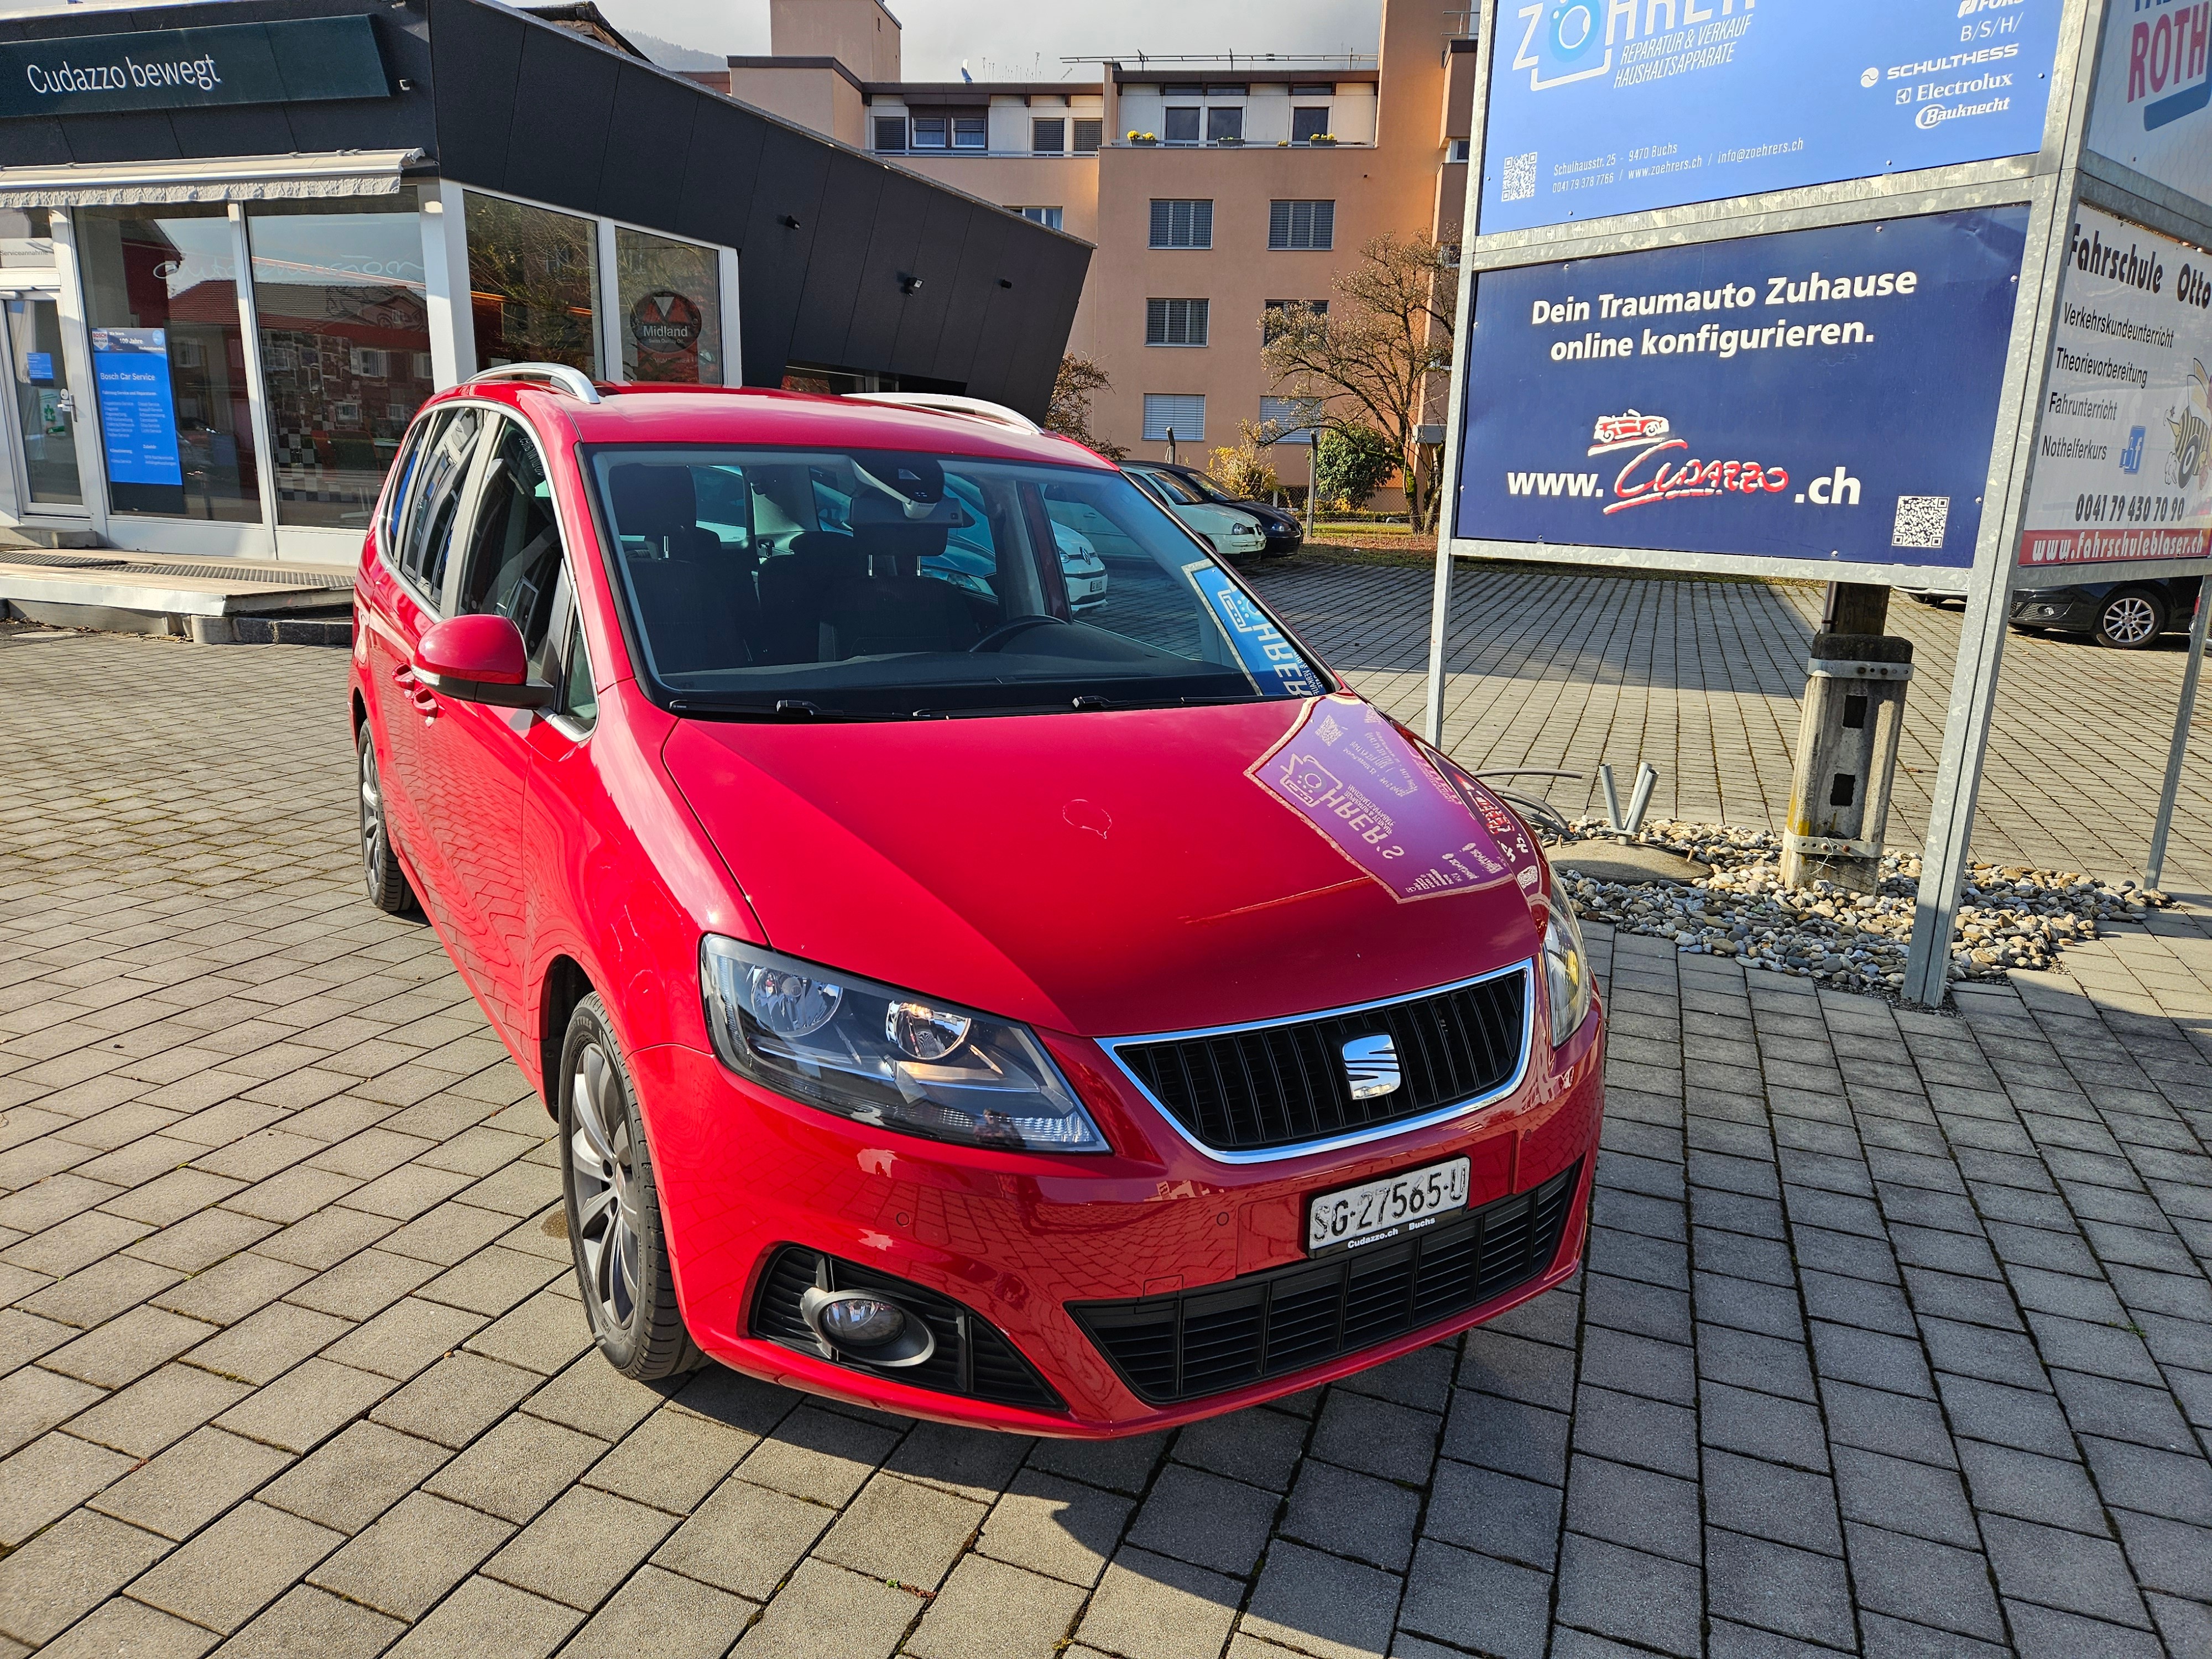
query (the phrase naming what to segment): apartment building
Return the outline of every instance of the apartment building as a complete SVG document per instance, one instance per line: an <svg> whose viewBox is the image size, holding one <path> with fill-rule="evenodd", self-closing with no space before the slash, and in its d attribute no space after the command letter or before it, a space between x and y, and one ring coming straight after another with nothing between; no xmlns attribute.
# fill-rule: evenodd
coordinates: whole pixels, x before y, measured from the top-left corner
<svg viewBox="0 0 2212 1659"><path fill-rule="evenodd" d="M939 181L1008 207L1097 246L1067 347L1105 368L1113 388L1093 401L1094 431L1139 453L1164 456L1170 428L1183 454L1237 441L1240 422L1296 418L1259 361L1267 312L1286 302L1324 303L1366 240L1388 231L1456 239L1465 191L1474 47L1464 0L1386 0L1376 52L1328 58L1125 57L1079 68L1065 81L917 82L902 77L899 21L881 0L770 0L771 56L731 58L725 76L697 76L734 96ZM1285 466L1286 481L1304 482L1303 466Z"/></svg>

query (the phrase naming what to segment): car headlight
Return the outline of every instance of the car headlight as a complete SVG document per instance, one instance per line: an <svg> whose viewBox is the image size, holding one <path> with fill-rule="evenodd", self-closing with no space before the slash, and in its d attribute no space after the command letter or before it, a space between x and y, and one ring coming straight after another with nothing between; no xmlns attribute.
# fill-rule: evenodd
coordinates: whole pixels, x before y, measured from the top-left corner
<svg viewBox="0 0 2212 1659"><path fill-rule="evenodd" d="M700 947L702 1000L712 1041L724 1063L778 1093L860 1121L930 1138L1007 1150L1068 1152L1107 1152L1108 1143L1034 1035L1019 1024L844 975L720 936L707 935Z"/></svg>
<svg viewBox="0 0 2212 1659"><path fill-rule="evenodd" d="M1555 876L1551 892L1550 917L1545 932L1542 951L1553 1045L1562 1046L1577 1030L1591 1009L1593 987L1588 957L1573 908Z"/></svg>

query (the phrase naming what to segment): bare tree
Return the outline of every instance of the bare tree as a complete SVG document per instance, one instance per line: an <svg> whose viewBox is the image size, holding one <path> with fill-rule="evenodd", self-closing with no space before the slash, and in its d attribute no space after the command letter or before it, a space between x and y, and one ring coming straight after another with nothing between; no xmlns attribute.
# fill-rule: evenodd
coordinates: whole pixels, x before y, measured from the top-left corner
<svg viewBox="0 0 2212 1659"><path fill-rule="evenodd" d="M1401 463L1413 525L1425 528L1433 516L1437 492L1423 474L1418 432L1431 404L1435 379L1447 373L1451 358L1457 249L1431 240L1388 234L1364 244L1358 264L1334 280L1334 297L1326 312L1308 305L1269 311L1263 319L1262 365L1287 394L1318 404L1320 425L1344 429L1364 426L1381 433Z"/></svg>
<svg viewBox="0 0 2212 1659"><path fill-rule="evenodd" d="M1048 410L1043 423L1046 429L1071 437L1108 459L1118 462L1128 453L1126 447L1108 443L1090 431L1091 402L1093 393L1112 389L1108 373L1093 360L1071 354L1063 356L1057 370Z"/></svg>

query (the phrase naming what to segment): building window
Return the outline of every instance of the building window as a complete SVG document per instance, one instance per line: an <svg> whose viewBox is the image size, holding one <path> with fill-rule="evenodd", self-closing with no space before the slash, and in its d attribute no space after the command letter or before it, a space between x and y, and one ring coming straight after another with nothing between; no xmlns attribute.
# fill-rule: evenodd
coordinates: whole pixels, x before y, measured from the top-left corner
<svg viewBox="0 0 2212 1659"><path fill-rule="evenodd" d="M1194 144L1199 142L1200 110L1195 106L1181 107L1170 106L1164 110L1164 139L1167 143Z"/></svg>
<svg viewBox="0 0 2212 1659"><path fill-rule="evenodd" d="M988 147L988 118L981 115L952 117L952 148L981 150Z"/></svg>
<svg viewBox="0 0 2212 1659"><path fill-rule="evenodd" d="M1271 204L1268 246L1271 250L1330 250L1333 246L1334 200L1274 200Z"/></svg>
<svg viewBox="0 0 2212 1659"><path fill-rule="evenodd" d="M1326 99L1334 97L1335 94L1334 83L1295 83L1290 87L1290 95L1294 98L1316 98Z"/></svg>
<svg viewBox="0 0 2212 1659"><path fill-rule="evenodd" d="M1147 300L1146 345L1150 346L1202 347L1207 344L1210 301L1206 299L1155 298Z"/></svg>
<svg viewBox="0 0 2212 1659"><path fill-rule="evenodd" d="M1206 86L1206 94L1210 98L1242 98L1249 95L1249 85L1236 83L1213 83Z"/></svg>
<svg viewBox="0 0 2212 1659"><path fill-rule="evenodd" d="M262 513L237 285L240 277L233 228L222 204L176 204L80 208L74 221L112 512L245 523L261 523Z"/></svg>
<svg viewBox="0 0 2212 1659"><path fill-rule="evenodd" d="M1177 441L1203 441L1206 398L1201 394L1144 393L1143 441L1164 441L1171 436Z"/></svg>
<svg viewBox="0 0 2212 1659"><path fill-rule="evenodd" d="M947 147L948 122L943 116L917 116L912 118L911 146L915 150L942 149Z"/></svg>
<svg viewBox="0 0 2212 1659"><path fill-rule="evenodd" d="M1103 118L1077 118L1073 121L1073 149L1076 154L1096 154L1100 148L1103 137Z"/></svg>
<svg viewBox="0 0 2212 1659"><path fill-rule="evenodd" d="M366 528L385 474L411 417L433 391L421 241L413 191L392 197L252 204L247 221L280 525L356 530Z"/></svg>
<svg viewBox="0 0 2212 1659"><path fill-rule="evenodd" d="M1032 153L1044 155L1058 155L1066 153L1066 121L1063 118L1032 118Z"/></svg>
<svg viewBox="0 0 2212 1659"><path fill-rule="evenodd" d="M720 331L720 265L716 250L617 226L615 232L617 289L624 377L627 380L717 385L724 383Z"/></svg>
<svg viewBox="0 0 2212 1659"><path fill-rule="evenodd" d="M1059 206L1025 206L1014 209L1025 219L1056 230L1062 229L1063 209Z"/></svg>
<svg viewBox="0 0 2212 1659"><path fill-rule="evenodd" d="M1224 107L1210 107L1207 111L1206 137L1209 143L1233 142L1241 143L1243 137L1243 108L1239 105Z"/></svg>
<svg viewBox="0 0 2212 1659"><path fill-rule="evenodd" d="M1260 422L1262 427L1272 430L1276 434L1273 440L1278 444L1311 445L1314 431L1323 421L1322 400L1262 397L1260 406Z"/></svg>
<svg viewBox="0 0 2212 1659"><path fill-rule="evenodd" d="M1457 164L1468 164L1470 161L1471 139L1464 137L1450 140L1449 149L1449 161Z"/></svg>
<svg viewBox="0 0 2212 1659"><path fill-rule="evenodd" d="M1317 317L1327 317L1329 301L1279 299L1267 299L1263 305L1263 341L1271 340L1281 332L1293 314L1309 314Z"/></svg>
<svg viewBox="0 0 2212 1659"><path fill-rule="evenodd" d="M1330 108L1326 106L1295 106L1292 111L1291 139L1296 143L1308 143L1315 137L1330 133Z"/></svg>
<svg viewBox="0 0 2212 1659"><path fill-rule="evenodd" d="M1212 200L1180 200L1155 198L1151 202L1150 247L1165 249L1210 249L1212 246Z"/></svg>
<svg viewBox="0 0 2212 1659"><path fill-rule="evenodd" d="M466 234L478 370L521 362L564 362L597 378L605 373L599 361L597 227L592 220L471 192L465 195Z"/></svg>
<svg viewBox="0 0 2212 1659"><path fill-rule="evenodd" d="M875 148L879 153L899 153L907 149L907 123L904 116L878 117L874 119Z"/></svg>

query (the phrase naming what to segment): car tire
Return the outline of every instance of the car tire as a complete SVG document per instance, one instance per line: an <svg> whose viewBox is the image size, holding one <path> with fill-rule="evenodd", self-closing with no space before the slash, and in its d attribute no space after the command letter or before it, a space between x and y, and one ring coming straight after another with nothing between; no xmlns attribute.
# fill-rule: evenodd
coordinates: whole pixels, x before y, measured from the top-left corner
<svg viewBox="0 0 2212 1659"><path fill-rule="evenodd" d="M600 998L594 993L583 999L571 1016L562 1048L556 1107L566 1224L580 1288L595 1342L606 1360L628 1378L647 1382L696 1369L706 1362L686 1328L678 1303L649 1150L631 1081Z"/></svg>
<svg viewBox="0 0 2212 1659"><path fill-rule="evenodd" d="M368 898L380 909L392 915L404 915L416 908L416 898L393 846L386 811L379 763L369 724L363 720L356 732L356 778L359 798L362 861Z"/></svg>
<svg viewBox="0 0 2212 1659"><path fill-rule="evenodd" d="M2117 649L2140 650L2154 646L2165 630L2167 621L2166 606L2162 598L2153 590L2138 587L2121 588L2106 596L2099 611L2093 636L2098 644Z"/></svg>

